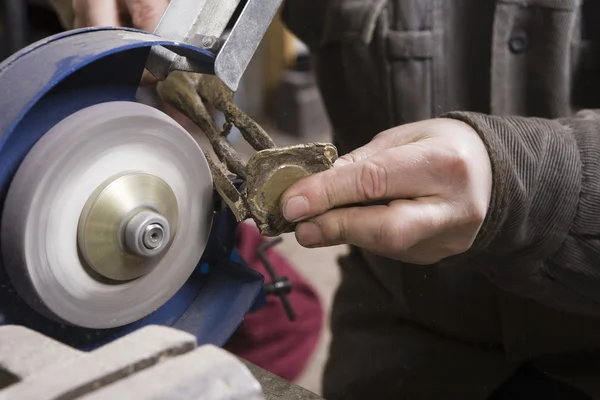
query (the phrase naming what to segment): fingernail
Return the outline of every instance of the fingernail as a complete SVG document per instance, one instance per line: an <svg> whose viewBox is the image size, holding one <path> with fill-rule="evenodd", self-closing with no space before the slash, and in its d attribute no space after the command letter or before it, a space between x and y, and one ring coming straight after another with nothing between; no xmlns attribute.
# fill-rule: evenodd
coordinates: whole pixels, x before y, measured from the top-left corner
<svg viewBox="0 0 600 400"><path fill-rule="evenodd" d="M306 222L298 225L296 229L296 237L298 241L302 246L309 247L313 247L322 244L323 240L323 236L321 230L317 224L313 222Z"/></svg>
<svg viewBox="0 0 600 400"><path fill-rule="evenodd" d="M301 219L307 215L309 211L309 204L307 198L303 196L297 196L293 197L286 201L283 207L283 214L286 220L291 222L295 222Z"/></svg>

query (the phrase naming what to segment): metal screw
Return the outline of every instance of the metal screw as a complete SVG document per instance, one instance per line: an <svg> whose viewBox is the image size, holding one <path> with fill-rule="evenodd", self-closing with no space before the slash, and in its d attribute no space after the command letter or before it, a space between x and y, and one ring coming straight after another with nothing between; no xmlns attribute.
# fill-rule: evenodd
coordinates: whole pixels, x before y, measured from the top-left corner
<svg viewBox="0 0 600 400"><path fill-rule="evenodd" d="M203 47L208 48L213 47L216 42L216 38L211 36L204 36L202 39L201 43Z"/></svg>
<svg viewBox="0 0 600 400"><path fill-rule="evenodd" d="M215 53L219 50L223 43L221 39L213 36L197 35L195 38L195 42L201 47L214 53Z"/></svg>

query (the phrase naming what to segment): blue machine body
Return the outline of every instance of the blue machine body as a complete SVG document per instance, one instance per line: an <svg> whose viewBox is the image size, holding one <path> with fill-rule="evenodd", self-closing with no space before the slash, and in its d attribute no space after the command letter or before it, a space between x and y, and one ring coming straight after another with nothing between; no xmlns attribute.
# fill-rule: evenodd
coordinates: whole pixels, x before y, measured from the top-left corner
<svg viewBox="0 0 600 400"><path fill-rule="evenodd" d="M95 104L112 101L136 101L136 94L151 46L163 46L183 55L195 52L206 58L206 73L212 73L214 54L180 43L165 40L151 34L131 29L107 28L87 28L67 32L44 39L24 49L0 64L0 163L0 205L2 205L13 176L27 153L50 128L69 115ZM196 335L199 344L223 345L238 327L246 314L259 306L263 298L263 276L248 267L235 251L235 235L237 223L232 213L217 200L215 207L213 225L210 238L201 262L185 285L163 306L145 318L129 325L108 330L92 330L60 324L43 317L28 307L12 287L4 270L0 267L0 324L20 324L39 331L62 342L83 350L91 350L146 325L153 324L172 326Z"/></svg>

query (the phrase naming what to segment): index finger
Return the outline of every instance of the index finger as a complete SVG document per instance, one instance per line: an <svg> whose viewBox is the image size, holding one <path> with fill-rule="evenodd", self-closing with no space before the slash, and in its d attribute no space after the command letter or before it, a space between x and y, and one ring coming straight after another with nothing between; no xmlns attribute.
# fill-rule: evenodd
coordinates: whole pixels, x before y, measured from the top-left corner
<svg viewBox="0 0 600 400"><path fill-rule="evenodd" d="M327 171L304 178L288 189L284 194L281 201L283 214L287 220L295 222L321 214L335 207L371 202L379 200L408 199L436 194L436 180L433 170L436 166L431 162L435 149L419 143L413 143L382 151L359 161L335 167Z"/></svg>

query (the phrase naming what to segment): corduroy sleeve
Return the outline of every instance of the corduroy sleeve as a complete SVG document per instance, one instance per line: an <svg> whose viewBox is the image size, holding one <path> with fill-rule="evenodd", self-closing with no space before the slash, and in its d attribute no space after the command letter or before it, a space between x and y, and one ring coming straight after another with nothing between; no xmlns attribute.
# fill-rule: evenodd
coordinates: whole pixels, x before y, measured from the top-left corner
<svg viewBox="0 0 600 400"><path fill-rule="evenodd" d="M491 280L504 289L563 311L600 316L600 120L583 113L574 118L552 120L518 117L498 117L466 112L454 112L443 116L467 122L479 133L489 151L493 173L493 194L488 215L472 249L466 254Z"/></svg>

